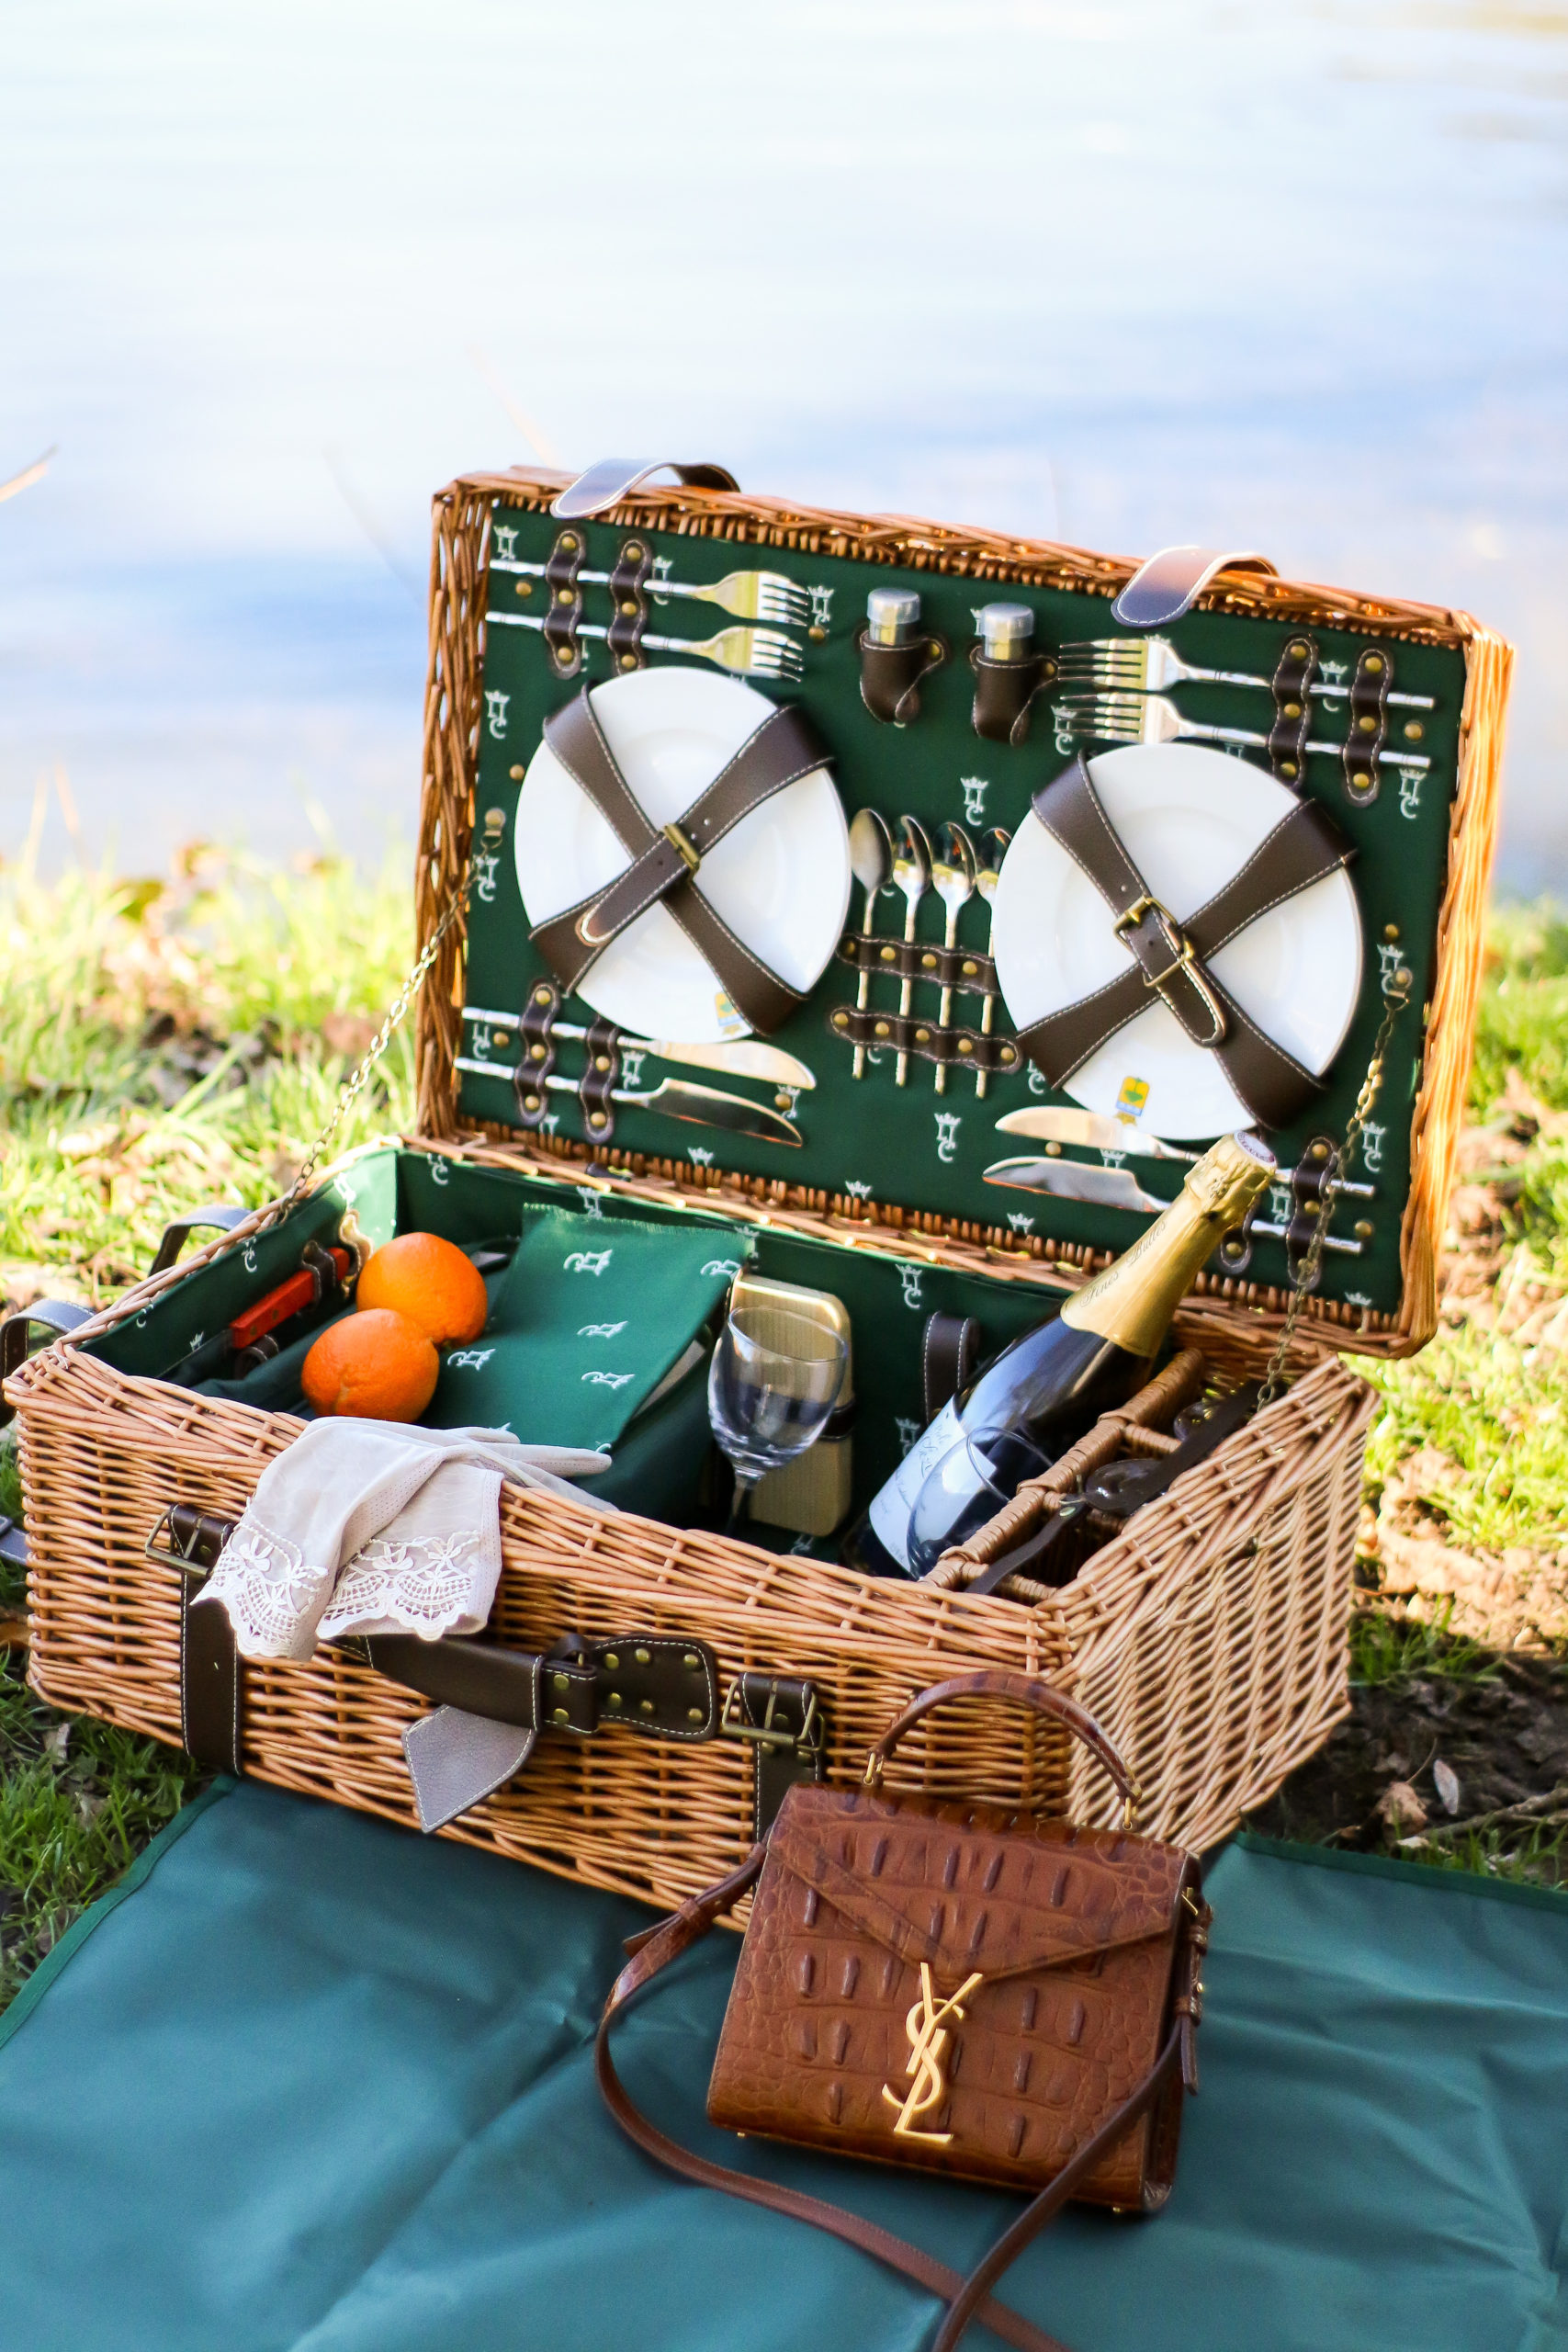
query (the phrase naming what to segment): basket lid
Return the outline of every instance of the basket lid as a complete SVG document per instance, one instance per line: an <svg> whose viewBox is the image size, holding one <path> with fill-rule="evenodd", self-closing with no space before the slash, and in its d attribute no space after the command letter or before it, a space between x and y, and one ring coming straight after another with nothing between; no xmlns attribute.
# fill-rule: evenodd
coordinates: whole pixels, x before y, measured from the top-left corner
<svg viewBox="0 0 1568 2352"><path fill-rule="evenodd" d="M1067 1275L1131 1246L1215 1132L1254 1125L1287 1171L1198 1288L1241 1318L1282 1311L1329 1176L1343 1179L1309 1313L1325 1339L1369 1352L1407 1352L1436 1328L1435 1263L1470 1053L1510 650L1464 614L1298 585L1237 560L1153 633L1119 628L1111 605L1136 566L1045 544L915 522L821 512L697 483L638 488L587 520L551 513L562 477L517 472L465 477L436 500L434 640L419 879L427 933L471 848L476 865L466 934L421 1011L420 1130L431 1139L476 1132L521 1154L863 1234ZM1346 1164L1337 1158L1382 1035L1382 1078Z"/></svg>

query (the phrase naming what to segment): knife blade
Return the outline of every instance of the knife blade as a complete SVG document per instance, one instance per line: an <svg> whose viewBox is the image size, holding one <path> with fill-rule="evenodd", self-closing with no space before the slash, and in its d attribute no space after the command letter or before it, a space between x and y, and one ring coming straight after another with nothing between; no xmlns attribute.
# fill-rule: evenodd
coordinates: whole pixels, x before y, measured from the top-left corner
<svg viewBox="0 0 1568 2352"><path fill-rule="evenodd" d="M815 1073L803 1061L779 1048L754 1038L696 1044L644 1038L623 1035L618 1041L622 1051L645 1054L658 1059L751 1078L800 1091L815 1089ZM512 1030L519 1028L519 1015L464 1006L464 1021ZM557 1021L551 1024L551 1036L581 1043L589 1034L583 1027Z"/></svg>
<svg viewBox="0 0 1568 2352"><path fill-rule="evenodd" d="M1170 1204L1145 1192L1130 1170L1070 1161L1022 1156L996 1162L985 1170L986 1182L1096 1205L1159 1214Z"/></svg>
<svg viewBox="0 0 1568 2352"><path fill-rule="evenodd" d="M1011 1111L997 1122L998 1132L1035 1139L1162 1159L1193 1162L1199 1156L1168 1144L1156 1136L1144 1133L1128 1122L1073 1106L1038 1104Z"/></svg>
<svg viewBox="0 0 1568 2352"><path fill-rule="evenodd" d="M692 1081L667 1079L652 1091L612 1090L610 1099L617 1103L776 1143L799 1147L804 1139L795 1125L775 1112L747 1098L711 1089ZM470 1057L457 1057L456 1069L511 1080L518 1076L518 1067L496 1064ZM579 1082L564 1076L550 1075L542 1083L551 1091L576 1095Z"/></svg>

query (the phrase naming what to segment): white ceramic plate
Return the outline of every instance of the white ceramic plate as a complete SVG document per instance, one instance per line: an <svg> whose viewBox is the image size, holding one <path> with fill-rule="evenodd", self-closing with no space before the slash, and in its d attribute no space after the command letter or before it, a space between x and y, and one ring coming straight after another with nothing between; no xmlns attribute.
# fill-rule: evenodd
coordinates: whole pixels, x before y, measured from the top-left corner
<svg viewBox="0 0 1568 2352"><path fill-rule="evenodd" d="M745 818L703 861L700 887L729 926L779 977L805 993L813 987L835 951L847 916L851 887L847 827L837 791L825 767L795 781ZM655 826L678 819L775 707L742 681L671 666L633 673L592 688L592 705L630 788ZM602 1016L639 1034L692 1043L715 1042L750 1033L709 967L662 905L654 905L619 935L591 967L579 992ZM520 796L514 836L518 885L531 927L613 881L630 862L615 831L543 742L529 763Z"/></svg>
<svg viewBox="0 0 1568 2352"><path fill-rule="evenodd" d="M1294 796L1257 766L1208 748L1174 745L1133 745L1102 753L1089 763L1097 793L1150 889L1179 922L1193 913L1234 874L1289 810ZM1316 1075L1326 1068L1343 1042L1358 1001L1362 971L1362 930L1353 886L1341 870L1266 913L1212 958L1212 968L1251 1018ZM1017 832L1002 865L995 905L994 951L1009 1015L1020 1029L1099 989L1131 963L1097 888L1032 814ZM1091 1111L1115 1116L1129 1080L1148 1087L1138 1125L1159 1137L1201 1139L1252 1123L1214 1054L1190 1041L1165 1003L1156 999L1075 1073L1064 1090Z"/></svg>

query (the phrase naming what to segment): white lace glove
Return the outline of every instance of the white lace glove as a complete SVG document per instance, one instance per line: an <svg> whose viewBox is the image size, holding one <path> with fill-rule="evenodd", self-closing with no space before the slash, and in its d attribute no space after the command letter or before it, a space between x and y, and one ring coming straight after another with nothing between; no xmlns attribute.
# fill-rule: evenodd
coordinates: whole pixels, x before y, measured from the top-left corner
<svg viewBox="0 0 1568 2352"><path fill-rule="evenodd" d="M355 1634L406 1633L433 1641L448 1633L472 1634L487 1623L502 1566L498 1497L503 1480L572 1494L568 1477L595 1475L610 1466L604 1454L520 1443L507 1432L480 1429L437 1430L335 1417L310 1423L286 1453L268 1465L196 1604L224 1607L241 1656L308 1659L317 1641Z"/></svg>

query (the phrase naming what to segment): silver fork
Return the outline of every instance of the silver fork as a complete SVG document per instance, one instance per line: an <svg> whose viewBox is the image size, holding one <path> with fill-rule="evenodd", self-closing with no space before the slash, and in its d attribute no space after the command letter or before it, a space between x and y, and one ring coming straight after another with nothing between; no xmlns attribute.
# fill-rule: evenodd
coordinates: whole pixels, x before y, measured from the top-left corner
<svg viewBox="0 0 1568 2352"><path fill-rule="evenodd" d="M802 650L793 639L767 628L736 627L725 629L703 641L645 634L640 640L643 649L706 660L735 674L777 678L797 683L802 673ZM520 627L542 634L544 618L491 611L486 615L488 623ZM582 624L575 633L581 639L605 639L609 629L596 625Z"/></svg>
<svg viewBox="0 0 1568 2352"><path fill-rule="evenodd" d="M650 576L644 592L653 601L680 597L710 603L737 618L804 628L810 618L811 604L808 593L785 576L769 571L735 571L715 583L691 584ZM544 577L544 563L492 559L491 567L493 571ZM608 585L612 574L585 569L576 574L578 582L588 584Z"/></svg>
<svg viewBox="0 0 1568 2352"><path fill-rule="evenodd" d="M1213 726L1188 719L1168 697L1127 692L1111 692L1061 700L1055 712L1057 734L1071 741L1161 744L1179 740L1204 741L1267 748L1268 736L1248 730ZM1384 747L1378 756L1383 761L1421 774L1431 766L1427 757ZM1304 748L1307 752L1340 757L1346 746L1338 743L1309 741Z"/></svg>
<svg viewBox="0 0 1568 2352"><path fill-rule="evenodd" d="M1070 641L1061 646L1057 665L1057 678L1065 687L1111 687L1140 692L1156 692L1183 682L1224 684L1271 691L1272 682L1265 676L1201 668L1185 662L1168 639L1156 637ZM1391 706L1430 710L1436 707L1432 696L1391 691L1386 699ZM1346 686L1319 682L1307 688L1312 695L1345 699Z"/></svg>

